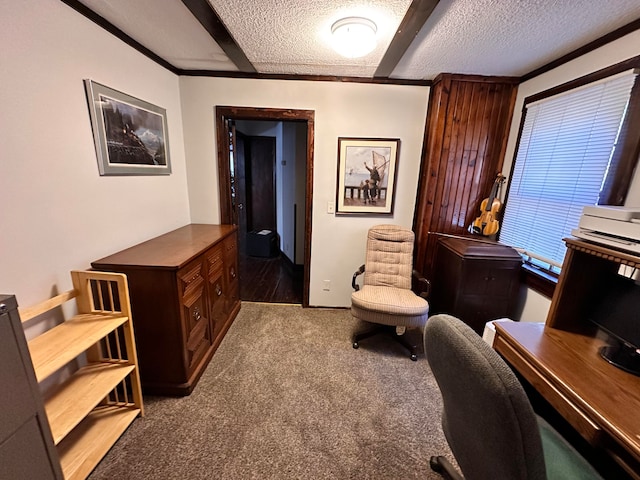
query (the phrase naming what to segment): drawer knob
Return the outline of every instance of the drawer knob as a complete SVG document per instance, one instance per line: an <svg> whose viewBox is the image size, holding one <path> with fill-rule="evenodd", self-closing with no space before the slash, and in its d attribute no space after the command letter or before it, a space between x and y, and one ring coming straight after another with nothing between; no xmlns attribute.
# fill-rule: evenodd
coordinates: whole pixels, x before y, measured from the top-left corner
<svg viewBox="0 0 640 480"><path fill-rule="evenodd" d="M201 315L199 307L195 307L193 313L193 318L197 321L199 321L201 319Z"/></svg>
<svg viewBox="0 0 640 480"><path fill-rule="evenodd" d="M221 296L222 292L222 291L221 287L217 284L216 285L216 292L217 296Z"/></svg>

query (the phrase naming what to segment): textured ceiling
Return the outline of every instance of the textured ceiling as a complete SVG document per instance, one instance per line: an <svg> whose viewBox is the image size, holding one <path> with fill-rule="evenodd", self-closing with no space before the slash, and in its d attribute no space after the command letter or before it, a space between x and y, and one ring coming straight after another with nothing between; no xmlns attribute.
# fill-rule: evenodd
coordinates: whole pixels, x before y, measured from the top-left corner
<svg viewBox="0 0 640 480"><path fill-rule="evenodd" d="M238 3L225 0L208 0L250 60L259 72L268 73L357 76L372 77L412 0L378 0L356 1L333 0L317 1L285 0L256 0L243 3L243 8L238 8ZM331 26L337 20L351 16L360 16L371 19L377 26L377 48L361 59L347 59L338 55L331 47Z"/></svg>
<svg viewBox="0 0 640 480"><path fill-rule="evenodd" d="M392 74L395 78L430 79L442 72L454 73L507 76L520 76L540 67L640 17L640 0L610 0L606 1L580 0L442 0L438 5Z"/></svg>
<svg viewBox="0 0 640 480"><path fill-rule="evenodd" d="M640 18L640 0L440 0L391 74L392 79L429 80L443 72L488 75L521 76ZM212 7L232 37L258 73L273 74L372 77L414 0L248 0L244 1L202 0L200 6ZM237 67L181 0L79 0L86 6L179 70L239 71ZM346 16L366 16L377 24L377 49L359 60L342 58L330 47L330 28L335 21Z"/></svg>
<svg viewBox="0 0 640 480"><path fill-rule="evenodd" d="M180 0L81 0L82 3L140 43L177 68L197 70L205 69L212 70L234 71L238 69Z"/></svg>

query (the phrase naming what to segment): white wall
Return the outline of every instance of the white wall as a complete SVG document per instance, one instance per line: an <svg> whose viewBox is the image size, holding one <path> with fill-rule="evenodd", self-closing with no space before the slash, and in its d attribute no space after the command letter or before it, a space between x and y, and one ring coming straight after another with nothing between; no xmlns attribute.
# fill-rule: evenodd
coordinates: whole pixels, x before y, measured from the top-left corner
<svg viewBox="0 0 640 480"><path fill-rule="evenodd" d="M70 269L87 269L92 261L190 222L178 77L138 53L58 0L26 0L0 3L0 161L3 169L0 178L0 202L2 206L0 292L16 295L21 306L29 306L71 288ZM99 177L83 81L86 77L167 109L170 154L173 173L169 176Z"/></svg>
<svg viewBox="0 0 640 480"><path fill-rule="evenodd" d="M190 203L193 222L215 223L220 220L214 119L216 105L304 109L315 110L315 143L313 188L310 304L314 306L349 306L352 274L364 260L365 236L369 227L379 223L394 223L412 228L429 87L323 82L182 77L180 81ZM362 217L327 215L327 202L335 201L337 169L337 140L339 136L401 138L394 216L390 217ZM331 291L322 291L323 280L331 280Z"/></svg>
<svg viewBox="0 0 640 480"><path fill-rule="evenodd" d="M626 36L528 81L519 86L506 152L503 173L509 175L514 155L518 132L520 124L524 99L532 95L617 63L635 56L640 55L640 31L636 31ZM532 291L528 291L522 315L522 321L545 321L550 304L550 300ZM640 172L636 171L626 203L629 206L640 206Z"/></svg>

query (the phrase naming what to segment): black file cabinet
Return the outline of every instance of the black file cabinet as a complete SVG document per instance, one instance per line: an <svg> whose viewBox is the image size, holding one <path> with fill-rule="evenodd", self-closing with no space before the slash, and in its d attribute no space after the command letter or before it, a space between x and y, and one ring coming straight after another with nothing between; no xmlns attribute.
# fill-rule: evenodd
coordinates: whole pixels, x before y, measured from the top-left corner
<svg viewBox="0 0 640 480"><path fill-rule="evenodd" d="M42 399L36 379L18 311L15 297L11 295L0 295L0 408L3 413L0 417L0 477L10 479L63 479L62 473L47 420Z"/></svg>

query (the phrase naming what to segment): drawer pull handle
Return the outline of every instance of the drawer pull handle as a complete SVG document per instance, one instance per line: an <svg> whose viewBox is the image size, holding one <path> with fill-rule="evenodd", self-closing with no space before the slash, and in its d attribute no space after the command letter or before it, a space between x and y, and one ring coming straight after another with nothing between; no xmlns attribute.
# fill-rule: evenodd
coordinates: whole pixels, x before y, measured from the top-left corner
<svg viewBox="0 0 640 480"><path fill-rule="evenodd" d="M222 292L222 291L221 287L217 284L216 285L216 292L217 296L221 296Z"/></svg>
<svg viewBox="0 0 640 480"><path fill-rule="evenodd" d="M201 318L201 314L199 308L200 307L195 307L194 311L193 312L193 318L197 321L199 321Z"/></svg>
<svg viewBox="0 0 640 480"><path fill-rule="evenodd" d="M230 273L232 278L236 278L236 272L234 268L231 268Z"/></svg>

